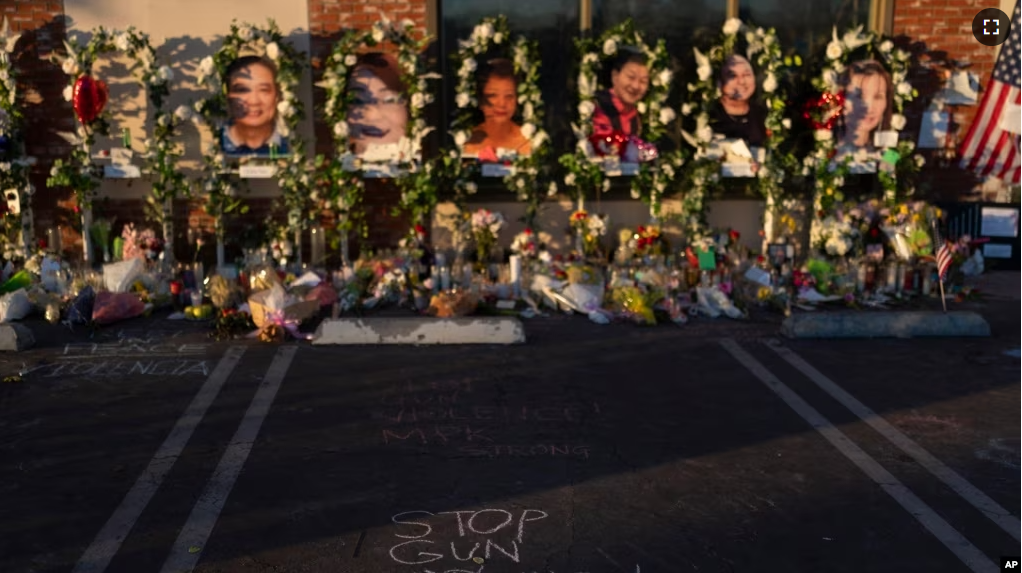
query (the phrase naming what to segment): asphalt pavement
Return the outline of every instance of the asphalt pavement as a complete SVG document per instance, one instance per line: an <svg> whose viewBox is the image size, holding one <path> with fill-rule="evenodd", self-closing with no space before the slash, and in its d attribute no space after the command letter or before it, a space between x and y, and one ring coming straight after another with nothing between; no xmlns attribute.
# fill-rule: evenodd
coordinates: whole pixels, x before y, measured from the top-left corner
<svg viewBox="0 0 1022 573"><path fill-rule="evenodd" d="M556 315L527 321L525 346L339 347L210 340L202 324L169 321L159 315L92 331L33 323L41 345L31 351L0 356L0 374L23 373L21 382L0 384L0 573L110 572L595 573L1000 571L1000 557L1020 554L1020 274L993 273L983 278L984 299L954 307L979 312L991 323L993 337L967 339L787 340L778 337L778 319L702 319L678 326L594 325L581 316Z"/></svg>

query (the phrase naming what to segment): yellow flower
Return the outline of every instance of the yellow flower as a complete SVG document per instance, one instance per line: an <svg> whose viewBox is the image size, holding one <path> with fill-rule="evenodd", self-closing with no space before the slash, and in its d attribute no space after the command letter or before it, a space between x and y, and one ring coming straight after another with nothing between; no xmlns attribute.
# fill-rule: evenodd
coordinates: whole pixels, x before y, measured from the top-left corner
<svg viewBox="0 0 1022 573"><path fill-rule="evenodd" d="M833 195L834 191L832 188L828 188L826 191L826 193L828 196Z"/></svg>
<svg viewBox="0 0 1022 573"><path fill-rule="evenodd" d="M899 206L899 213L903 215L907 215L909 211L908 205L904 204L903 204Z"/></svg>
<svg viewBox="0 0 1022 573"><path fill-rule="evenodd" d="M922 220L922 216L918 213L917 213L912 216L912 222L916 224L920 223Z"/></svg>
<svg viewBox="0 0 1022 573"><path fill-rule="evenodd" d="M760 287L757 293L757 297L759 301L764 301L768 299L772 296L772 290L768 287Z"/></svg>

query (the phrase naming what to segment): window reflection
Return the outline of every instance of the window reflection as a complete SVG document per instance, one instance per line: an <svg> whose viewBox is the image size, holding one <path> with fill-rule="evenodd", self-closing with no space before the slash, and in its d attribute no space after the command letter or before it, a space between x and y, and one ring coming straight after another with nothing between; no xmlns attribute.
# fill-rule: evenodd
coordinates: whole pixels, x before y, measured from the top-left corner
<svg viewBox="0 0 1022 573"><path fill-rule="evenodd" d="M789 0L739 0L739 17L746 21L765 28L774 27L783 46L804 56L810 55L824 48L831 38L832 30L835 25L839 31L860 25L868 25L870 10L870 0L800 0L796 2Z"/></svg>

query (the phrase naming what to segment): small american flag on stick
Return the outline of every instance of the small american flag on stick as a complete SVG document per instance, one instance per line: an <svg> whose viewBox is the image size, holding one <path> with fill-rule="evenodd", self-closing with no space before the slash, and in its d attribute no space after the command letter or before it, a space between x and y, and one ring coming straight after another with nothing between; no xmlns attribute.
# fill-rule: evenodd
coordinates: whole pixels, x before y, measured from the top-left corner
<svg viewBox="0 0 1022 573"><path fill-rule="evenodd" d="M933 224L935 243L940 244L935 255L941 296L941 300L944 312L947 311L943 284L952 261L953 257L951 249L948 241L942 238L937 228L936 221Z"/></svg>

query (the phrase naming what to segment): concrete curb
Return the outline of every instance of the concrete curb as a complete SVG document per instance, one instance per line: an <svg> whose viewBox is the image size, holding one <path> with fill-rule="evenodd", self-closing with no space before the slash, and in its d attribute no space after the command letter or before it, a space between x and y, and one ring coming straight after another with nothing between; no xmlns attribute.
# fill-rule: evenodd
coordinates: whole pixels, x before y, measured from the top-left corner
<svg viewBox="0 0 1022 573"><path fill-rule="evenodd" d="M824 312L792 315L783 321L781 331L785 337L798 339L841 338L903 338L926 337L991 337L990 325L979 315L973 312L892 311L888 312Z"/></svg>
<svg viewBox="0 0 1022 573"><path fill-rule="evenodd" d="M31 330L27 327L21 324L13 323L0 323L0 351L16 352L32 348L35 344L35 339Z"/></svg>
<svg viewBox="0 0 1022 573"><path fill-rule="evenodd" d="M313 345L417 344L422 345L445 344L520 344L525 342L524 328L520 320L510 317L494 317L445 319L422 317L402 317L396 318L327 319L320 324L312 340Z"/></svg>

